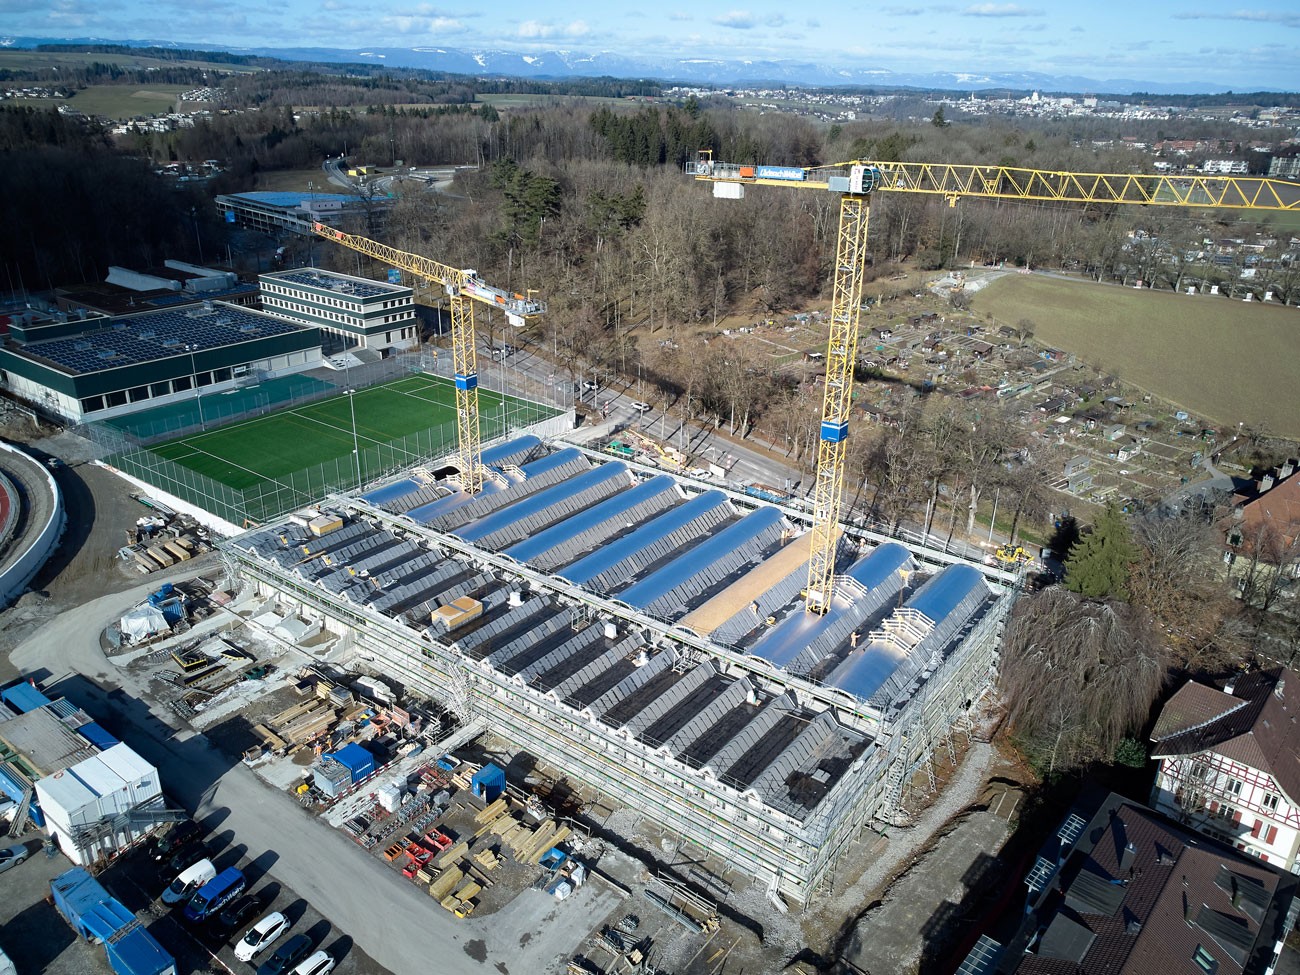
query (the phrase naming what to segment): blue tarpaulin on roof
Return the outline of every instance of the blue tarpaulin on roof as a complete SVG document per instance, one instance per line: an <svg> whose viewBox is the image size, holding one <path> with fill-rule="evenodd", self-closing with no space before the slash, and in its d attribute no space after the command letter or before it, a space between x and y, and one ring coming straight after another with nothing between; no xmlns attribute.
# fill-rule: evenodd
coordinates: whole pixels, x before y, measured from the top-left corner
<svg viewBox="0 0 1300 975"><path fill-rule="evenodd" d="M27 713L50 703L50 700L30 683L23 681L0 691L0 698L17 710L22 713Z"/></svg>
<svg viewBox="0 0 1300 975"><path fill-rule="evenodd" d="M78 728L77 731L100 750L105 750L119 743L116 739L97 723L92 722Z"/></svg>

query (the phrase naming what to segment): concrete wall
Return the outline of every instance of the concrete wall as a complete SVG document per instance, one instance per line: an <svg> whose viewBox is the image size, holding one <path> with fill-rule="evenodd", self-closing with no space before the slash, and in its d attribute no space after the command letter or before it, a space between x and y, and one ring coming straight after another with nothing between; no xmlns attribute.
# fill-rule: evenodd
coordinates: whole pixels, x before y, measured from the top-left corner
<svg viewBox="0 0 1300 975"><path fill-rule="evenodd" d="M49 492L53 500L50 517L44 525L31 527L36 534L29 544L29 548L0 575L0 606L8 603L23 593L33 577L57 547L66 525L66 516L62 495L57 482L44 466L16 447L0 442L0 449L25 458L39 473L41 486Z"/></svg>

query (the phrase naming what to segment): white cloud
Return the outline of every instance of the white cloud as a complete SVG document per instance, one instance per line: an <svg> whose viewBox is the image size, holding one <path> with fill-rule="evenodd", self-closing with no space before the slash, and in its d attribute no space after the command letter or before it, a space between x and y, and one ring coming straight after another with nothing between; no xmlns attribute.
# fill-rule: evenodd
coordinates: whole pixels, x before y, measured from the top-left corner
<svg viewBox="0 0 1300 975"><path fill-rule="evenodd" d="M724 14L713 17L712 22L717 25L734 29L747 30L757 25L753 14L747 11L734 10Z"/></svg>
<svg viewBox="0 0 1300 975"><path fill-rule="evenodd" d="M1246 10L1219 12L1192 12L1178 13L1173 16L1183 19L1199 19L1230 20L1263 23L1274 23L1293 28L1300 27L1300 13L1287 13L1271 11Z"/></svg>
<svg viewBox="0 0 1300 975"><path fill-rule="evenodd" d="M984 17L1021 17L1042 16L1044 11L1023 7L1014 3L980 3L968 7L961 11L964 15Z"/></svg>
<svg viewBox="0 0 1300 975"><path fill-rule="evenodd" d="M530 20L520 23L517 33L518 37L526 39L575 38L584 36L592 32L589 26L585 21L577 20L565 25L558 25L548 22Z"/></svg>

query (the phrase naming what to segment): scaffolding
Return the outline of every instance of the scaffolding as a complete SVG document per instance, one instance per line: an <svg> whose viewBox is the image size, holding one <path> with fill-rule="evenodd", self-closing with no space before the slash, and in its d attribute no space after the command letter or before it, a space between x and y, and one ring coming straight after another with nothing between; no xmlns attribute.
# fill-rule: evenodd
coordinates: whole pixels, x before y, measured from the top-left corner
<svg viewBox="0 0 1300 975"><path fill-rule="evenodd" d="M535 627L540 646L523 667L506 672L495 665L529 652L506 629L477 641L451 633L440 637L405 614L388 614L354 602L228 541L224 547L261 593L323 617L333 631L352 634L356 649L405 685L486 721L496 734L607 797L642 814L797 903L806 903L833 875L835 864L866 827L896 816L906 783L992 683L1001 624L1016 594L1004 590L945 659L924 675L917 693L893 711L883 711L845 693L789 673L629 607L354 499L336 498L334 506L460 564L474 577L525 585L536 596L534 613L518 608L506 614L519 631ZM737 696L753 690L775 707L780 700L807 710L807 746L799 752L792 737L777 757L793 754L798 768L815 768L840 727L866 744L806 810L786 808L760 786L779 766L757 766L747 782L730 780L706 763L688 764L665 745L595 719L596 698L578 702L549 687L533 686L548 658L546 640L568 639L588 629L572 625L587 619L615 622L620 638L607 649L589 636L596 662L620 659L639 645L657 656L621 683L622 691L593 689L606 702L623 699L654 678L676 686L636 727L663 720L667 737L696 724L664 717L707 681L736 678Z"/></svg>

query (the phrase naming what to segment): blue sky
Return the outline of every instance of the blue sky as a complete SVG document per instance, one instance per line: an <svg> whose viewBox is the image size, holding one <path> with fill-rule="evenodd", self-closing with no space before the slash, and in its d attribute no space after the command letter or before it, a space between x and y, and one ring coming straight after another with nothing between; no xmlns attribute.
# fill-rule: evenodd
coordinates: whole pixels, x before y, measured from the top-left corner
<svg viewBox="0 0 1300 975"><path fill-rule="evenodd" d="M345 48L442 46L473 49L605 51L651 57L791 58L828 64L913 72L946 71L973 73L1019 71L1170 82L1204 82L1237 87L1300 88L1300 4L1273 1L1246 6L1203 0L1117 0L925 3L904 2L816 4L762 0L733 3L637 3L602 0L480 0L476 3L431 3L397 0L0 0L0 31L31 36L168 39L178 43Z"/></svg>

